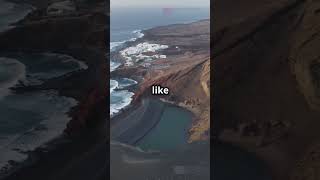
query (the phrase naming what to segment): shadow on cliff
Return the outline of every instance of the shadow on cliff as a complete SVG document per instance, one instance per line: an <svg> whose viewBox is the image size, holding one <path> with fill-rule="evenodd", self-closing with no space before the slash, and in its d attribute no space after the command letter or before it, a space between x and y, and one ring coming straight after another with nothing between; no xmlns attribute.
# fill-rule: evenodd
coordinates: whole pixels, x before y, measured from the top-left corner
<svg viewBox="0 0 320 180"><path fill-rule="evenodd" d="M265 162L272 171L275 179L299 179L304 176L312 179L312 173L308 175L307 168L314 168L313 172L318 171L315 164L304 158L309 157L310 147L317 154L320 150L315 148L320 141L320 136L318 132L320 115L319 108L318 84L319 42L319 25L320 17L318 13L320 5L318 1L306 0L289 1L285 0L277 1L268 0L258 1L246 0L239 2L228 0L226 1L216 1L214 8L214 24L212 28L213 40L214 95L213 102L213 130L219 140L237 145L255 154ZM298 163L302 159L302 164Z"/></svg>

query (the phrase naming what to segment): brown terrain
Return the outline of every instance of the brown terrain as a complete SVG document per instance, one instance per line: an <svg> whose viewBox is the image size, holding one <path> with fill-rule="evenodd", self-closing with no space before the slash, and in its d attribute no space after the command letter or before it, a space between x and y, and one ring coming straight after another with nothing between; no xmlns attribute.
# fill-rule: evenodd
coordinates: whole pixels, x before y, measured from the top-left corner
<svg viewBox="0 0 320 180"><path fill-rule="evenodd" d="M249 0L234 1L230 0L217 0L214 5L212 30L213 38L213 57L214 79L213 116L214 122L212 130L218 140L234 144L254 153L267 163L273 173L274 179L282 179L307 180L320 179L319 157L320 153L319 143L320 139L319 79L320 35L320 2L316 0L263 0L259 1Z"/></svg>
<svg viewBox="0 0 320 180"><path fill-rule="evenodd" d="M166 59L160 59L153 61L151 67L145 68L140 66L128 67L122 67L111 73L111 76L120 76L129 77L142 76L143 78L134 97L137 102L141 97L150 95L151 89L151 85L157 84L166 87L170 88L170 95L161 97L165 101L176 104L189 110L195 114L192 128L188 131L190 132L189 142L200 140L208 139L210 131L210 56L210 24L209 19L188 24L180 24L158 27L144 31L145 36L134 43L147 42L166 45L170 47L161 53L168 55Z"/></svg>

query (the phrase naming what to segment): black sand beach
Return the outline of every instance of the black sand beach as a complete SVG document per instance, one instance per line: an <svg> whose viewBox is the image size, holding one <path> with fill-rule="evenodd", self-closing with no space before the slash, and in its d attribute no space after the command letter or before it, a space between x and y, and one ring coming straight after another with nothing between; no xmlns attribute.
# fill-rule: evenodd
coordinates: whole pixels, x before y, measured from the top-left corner
<svg viewBox="0 0 320 180"><path fill-rule="evenodd" d="M165 107L165 104L160 103L155 100L150 98L146 98L135 104L127 108L127 110L122 110L126 112L124 112L115 117L111 119L110 127L111 131L111 139L127 144L134 145L150 131L153 127L157 125L157 124L161 118L162 113Z"/></svg>
<svg viewBox="0 0 320 180"><path fill-rule="evenodd" d="M172 104L164 102L157 98L151 97L144 97L139 102L135 102L124 110L118 115L112 118L110 124L111 136L110 134L111 140L117 141L126 144L137 146L144 146L143 143L148 143L157 144L157 147L165 149L169 148L170 149L176 146L178 147L183 144L187 145L188 135L189 137L188 130L191 126L193 114L187 110ZM167 139L171 134L171 138ZM152 149L156 151L160 149ZM161 147L162 142L164 147Z"/></svg>

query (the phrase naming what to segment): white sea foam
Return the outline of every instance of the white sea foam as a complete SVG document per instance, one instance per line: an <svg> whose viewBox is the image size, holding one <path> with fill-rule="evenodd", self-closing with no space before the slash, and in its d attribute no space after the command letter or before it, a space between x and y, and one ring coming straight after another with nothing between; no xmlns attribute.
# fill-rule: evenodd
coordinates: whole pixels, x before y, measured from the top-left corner
<svg viewBox="0 0 320 180"><path fill-rule="evenodd" d="M9 93L9 87L17 86L20 80L27 84L40 83L47 79L63 75L69 72L81 69L87 69L86 65L76 60L70 56L50 53L35 55L25 54L17 55L16 59L10 58L0 57L0 120L0 172L10 167L8 163L9 160L20 162L26 159L27 155L23 152L31 151L58 136L62 134L63 130L66 128L66 124L70 118L66 113L74 106L78 103L72 98L62 97L55 91L27 92L21 94Z"/></svg>
<svg viewBox="0 0 320 180"><path fill-rule="evenodd" d="M134 37L128 40L129 42L133 42L140 38L141 38L145 35L140 31L142 30L134 30L132 33L137 37Z"/></svg>
<svg viewBox="0 0 320 180"><path fill-rule="evenodd" d="M7 161L12 160L18 162L26 160L27 156L24 152L32 151L36 148L41 146L62 134L70 117L66 114L70 108L76 105L77 101L72 98L62 97L58 95L57 91L50 90L50 91L33 92L21 94L13 94L6 97L0 102L0 111L2 115L0 120L3 125L0 134L0 172L5 167L10 167Z"/></svg>
<svg viewBox="0 0 320 180"><path fill-rule="evenodd" d="M153 44L147 42L141 43L140 43L135 46L129 47L119 52L124 57L126 61L125 65L128 66L130 66L137 62L142 61L150 61L156 59L162 58L166 58L166 55L159 54L149 55L144 54L147 53L154 53L158 51L163 50L168 48L168 45Z"/></svg>
<svg viewBox="0 0 320 180"><path fill-rule="evenodd" d="M130 104L132 100L132 96L135 94L126 90L122 90L120 91L115 91L112 93L112 97L110 103L110 114L111 116L117 113L122 109Z"/></svg>
<svg viewBox="0 0 320 180"><path fill-rule="evenodd" d="M18 83L19 80L22 81L25 79L26 75L26 69L25 65L15 59L10 58L0 57L0 99L5 96L7 96L10 92L9 88L13 87L14 86Z"/></svg>
<svg viewBox="0 0 320 180"><path fill-rule="evenodd" d="M110 62L110 70L111 72L118 68L121 64L122 63L111 61Z"/></svg>
<svg viewBox="0 0 320 180"><path fill-rule="evenodd" d="M145 35L140 31L142 30L135 30L132 32L135 36L135 37L128 39L130 40L122 41L114 42L110 42L110 51L112 52L117 50L117 49L122 47L122 45L123 45L127 42L132 42L137 40L138 39L143 37Z"/></svg>
<svg viewBox="0 0 320 180"><path fill-rule="evenodd" d="M134 30L133 33L138 37L136 38L140 38L144 37L144 34L140 31L142 30Z"/></svg>
<svg viewBox="0 0 320 180"><path fill-rule="evenodd" d="M118 88L121 89L134 85L138 83L138 82L132 79L127 78L123 78L119 80L120 84L119 82Z"/></svg>
<svg viewBox="0 0 320 180"><path fill-rule="evenodd" d="M110 93L115 92L113 91L119 87L119 85L118 81L114 80L111 79L110 82Z"/></svg>
<svg viewBox="0 0 320 180"><path fill-rule="evenodd" d="M110 51L113 52L114 51L126 42L127 41L122 41L118 42L111 42L110 45Z"/></svg>
<svg viewBox="0 0 320 180"><path fill-rule="evenodd" d="M135 94L127 90L123 90L123 89L136 84L139 83L134 80L127 78L122 78L117 81L111 79L110 82L110 93L111 97L110 106L110 115L114 115L115 114L125 107L130 104L132 100L132 96Z"/></svg>
<svg viewBox="0 0 320 180"><path fill-rule="evenodd" d="M131 79L127 78L123 78L118 80L115 80L111 79L110 82L110 100L111 98L110 105L110 114L111 116L117 113L122 109L130 104L132 100L132 95L133 97L134 93L127 90L119 90L128 87L132 85L137 84L137 82ZM134 37L126 41L111 42L110 45L110 51L113 52L123 47L124 44L129 41L133 42L140 38L141 38L145 35L140 31L142 30L136 30L131 33L136 37ZM110 60L110 70L111 72L117 69L121 64L121 63Z"/></svg>
<svg viewBox="0 0 320 180"><path fill-rule="evenodd" d="M117 113L122 109L130 104L132 100L132 96L135 94L132 92L127 91L129 90L123 90L123 89L138 83L136 81L128 78L122 78L117 81L111 79L110 82L110 95L111 99L110 104L110 114L111 116Z"/></svg>

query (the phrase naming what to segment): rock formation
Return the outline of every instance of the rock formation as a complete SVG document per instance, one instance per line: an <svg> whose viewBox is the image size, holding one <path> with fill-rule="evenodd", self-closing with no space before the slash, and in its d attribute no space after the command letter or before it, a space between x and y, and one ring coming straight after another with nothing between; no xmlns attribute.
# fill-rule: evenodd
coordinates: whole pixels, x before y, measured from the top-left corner
<svg viewBox="0 0 320 180"><path fill-rule="evenodd" d="M320 113L319 109L318 82L318 73L320 33L319 24L320 20L319 11L320 5L318 1L313 0L277 1L267 0L259 1L245 0L240 2L228 0L216 1L214 8L214 22L212 26L214 43L213 52L214 83L213 112L214 123L212 127L215 135L221 140L235 144L255 153L267 163L276 179L288 179L292 176L296 179L313 179L317 176L312 169L316 167L311 157L309 148L316 149L310 152L318 152L317 145L320 141L320 134L318 133ZM298 163L302 158L305 166ZM299 171L294 173L295 169Z"/></svg>
<svg viewBox="0 0 320 180"><path fill-rule="evenodd" d="M169 48L163 51L164 54L168 54L167 59L157 60L153 63L154 67L165 65L165 68L147 70L142 68L126 68L114 71L117 75L126 74L130 71L129 75L142 75L145 79L141 82L141 86L136 93L134 97L136 100L145 95L150 95L152 85L161 85L170 89L170 96L162 96L165 100L188 109L193 112L195 116L192 127L189 131L190 135L189 142L207 139L209 138L210 130L210 51L209 36L210 24L209 19L188 24L169 25L167 26L158 27L142 32L146 35L140 40L137 43L145 41L158 44L164 44L169 46Z"/></svg>

